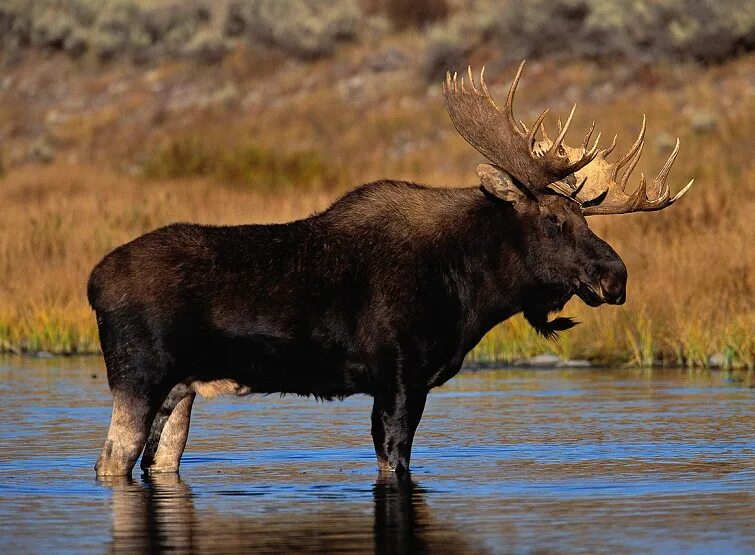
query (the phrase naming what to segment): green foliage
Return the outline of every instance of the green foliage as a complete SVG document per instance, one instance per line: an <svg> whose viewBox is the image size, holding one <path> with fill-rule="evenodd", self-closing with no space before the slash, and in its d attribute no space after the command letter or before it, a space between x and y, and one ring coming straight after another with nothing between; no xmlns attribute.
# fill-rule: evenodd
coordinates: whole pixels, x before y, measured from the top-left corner
<svg viewBox="0 0 755 555"><path fill-rule="evenodd" d="M626 325L625 329L627 338L627 343L630 348L631 354L630 364L641 367L649 368L653 366L655 362L655 332L653 320L644 308L635 313L627 316L629 321Z"/></svg>
<svg viewBox="0 0 755 555"><path fill-rule="evenodd" d="M254 43L269 45L301 58L308 59L330 54L338 41L355 39L361 27L362 14L357 5L347 0L335 0L327 3L314 0L234 0L214 11L210 0L147 3L134 0L3 0L0 4L0 49L4 47L14 50L28 46L65 52L76 58L89 50L100 62L126 57L140 63L150 62L164 56L197 58L201 61L216 61L227 52L229 39L242 37Z"/></svg>
<svg viewBox="0 0 755 555"><path fill-rule="evenodd" d="M143 64L164 56L216 61L229 50L229 41L243 39L257 45L270 46L300 59L313 59L331 54L340 40L357 40L367 21L360 6L391 21L394 28L449 24L445 37L429 34L424 72L435 74L432 68L457 58L482 43L497 43L510 59L548 55L585 58L628 58L644 60L697 60L714 63L755 48L755 3L738 0L512 0L502 3L477 0L451 10L448 0L336 0L232 0L217 4L207 0L176 2L148 2L132 0L3 0L0 4L0 49L14 50L31 47L65 52L74 58L90 51L101 61L127 57ZM454 32L460 20L468 20L467 30L461 34Z"/></svg>
<svg viewBox="0 0 755 555"><path fill-rule="evenodd" d="M181 177L207 177L231 184L249 185L260 190L279 190L294 187L327 187L338 181L338 173L318 153L309 151L286 153L271 150L254 143L246 143L228 148L209 147L196 137L190 137L173 141L155 153L143 166L143 176L153 179L165 179Z"/></svg>
<svg viewBox="0 0 755 555"><path fill-rule="evenodd" d="M320 57L331 53L338 41L354 39L358 34L362 14L354 3L342 0L336 0L325 3L311 0L236 0L230 4L225 25L226 33L230 35L243 35L253 42L261 42L281 49L297 57L307 59Z"/></svg>

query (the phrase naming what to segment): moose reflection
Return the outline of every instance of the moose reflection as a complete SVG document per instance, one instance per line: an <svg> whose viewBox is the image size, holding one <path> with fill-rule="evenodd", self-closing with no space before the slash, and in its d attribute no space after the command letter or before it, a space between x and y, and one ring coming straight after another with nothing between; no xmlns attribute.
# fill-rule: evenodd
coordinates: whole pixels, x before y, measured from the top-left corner
<svg viewBox="0 0 755 555"><path fill-rule="evenodd" d="M372 488L374 509L372 520L363 511L343 508L310 513L279 511L258 513L253 516L236 513L220 513L213 509L197 509L191 488L176 474L145 475L143 482L120 476L100 483L113 489L113 522L111 551L118 553L129 552L191 552L204 553L227 552L338 552L419 553L429 551L480 552L479 545L473 548L459 532L434 521L425 500L425 491L409 476L381 472Z"/></svg>

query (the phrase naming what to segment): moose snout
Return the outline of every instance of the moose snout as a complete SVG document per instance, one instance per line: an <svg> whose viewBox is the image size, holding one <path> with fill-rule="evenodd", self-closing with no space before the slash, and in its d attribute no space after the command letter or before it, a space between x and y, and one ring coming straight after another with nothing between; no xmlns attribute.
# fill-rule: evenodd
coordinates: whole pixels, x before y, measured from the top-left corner
<svg viewBox="0 0 755 555"><path fill-rule="evenodd" d="M600 295L606 303L610 304L619 305L623 304L626 300L626 292L627 272L623 263L620 265L616 264L603 274L599 282Z"/></svg>

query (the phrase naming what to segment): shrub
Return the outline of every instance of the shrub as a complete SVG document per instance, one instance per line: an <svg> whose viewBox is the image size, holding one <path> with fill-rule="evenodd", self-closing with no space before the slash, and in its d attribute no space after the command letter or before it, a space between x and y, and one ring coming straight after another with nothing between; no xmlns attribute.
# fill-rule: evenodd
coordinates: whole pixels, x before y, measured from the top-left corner
<svg viewBox="0 0 755 555"><path fill-rule="evenodd" d="M208 177L234 185L249 185L260 190L278 190L293 187L327 187L337 182L339 176L337 171L318 153L310 151L283 153L265 148L255 143L246 143L229 148L209 147L196 137L191 137L173 141L158 151L143 164L142 175L152 179L165 179L181 177Z"/></svg>
<svg viewBox="0 0 755 555"><path fill-rule="evenodd" d="M214 166L211 154L197 137L191 137L174 140L158 151L143 164L142 173L145 177L157 179L165 179L177 177L187 177L209 175L213 172Z"/></svg>
<svg viewBox="0 0 755 555"><path fill-rule="evenodd" d="M496 35L511 58L547 55L571 57L606 58L618 56L648 60L671 59L691 59L706 62L719 61L752 49L755 44L755 5L737 0L660 0L656 2L626 2L622 0L512 0L499 14Z"/></svg>
<svg viewBox="0 0 755 555"><path fill-rule="evenodd" d="M261 43L276 47L299 58L310 59L330 54L339 40L350 40L356 38L361 20L361 13L354 3L343 0L337 0L326 3L309 0L236 0L229 5L224 28L227 36L238 36L245 35L252 43Z"/></svg>

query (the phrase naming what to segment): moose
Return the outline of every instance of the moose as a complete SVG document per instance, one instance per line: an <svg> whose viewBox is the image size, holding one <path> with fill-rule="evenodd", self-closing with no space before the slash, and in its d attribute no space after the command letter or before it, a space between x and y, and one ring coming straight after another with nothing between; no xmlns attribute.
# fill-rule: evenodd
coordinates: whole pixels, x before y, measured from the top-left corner
<svg viewBox="0 0 755 555"><path fill-rule="evenodd" d="M385 179L355 188L322 212L297 221L272 225L211 226L177 223L149 232L115 249L94 267L88 282L88 298L96 316L113 404L109 432L95 468L98 476L129 474L141 452L144 472L177 472L186 443L195 395L295 394L331 400L362 393L374 398L370 428L380 471L408 472L412 443L429 391L459 373L466 354L497 324L520 312L541 335L552 336L576 325L569 317L550 318L575 294L590 306L625 303L627 270L619 255L588 228L585 216L664 210L686 193L692 182L672 198L666 179L679 150L679 141L657 177L648 185L643 176L634 193L625 192L627 181L642 154L646 123L628 152L612 163L606 159L617 143L600 150L598 136L590 148L594 122L579 148L564 144L576 105L552 141L545 130L546 109L530 128L513 117L513 101L524 63L519 68L501 109L492 98L481 73L477 84L469 67L468 82L447 73L442 94L450 117L459 134L491 163L478 165L479 186L452 188L431 187Z"/></svg>

